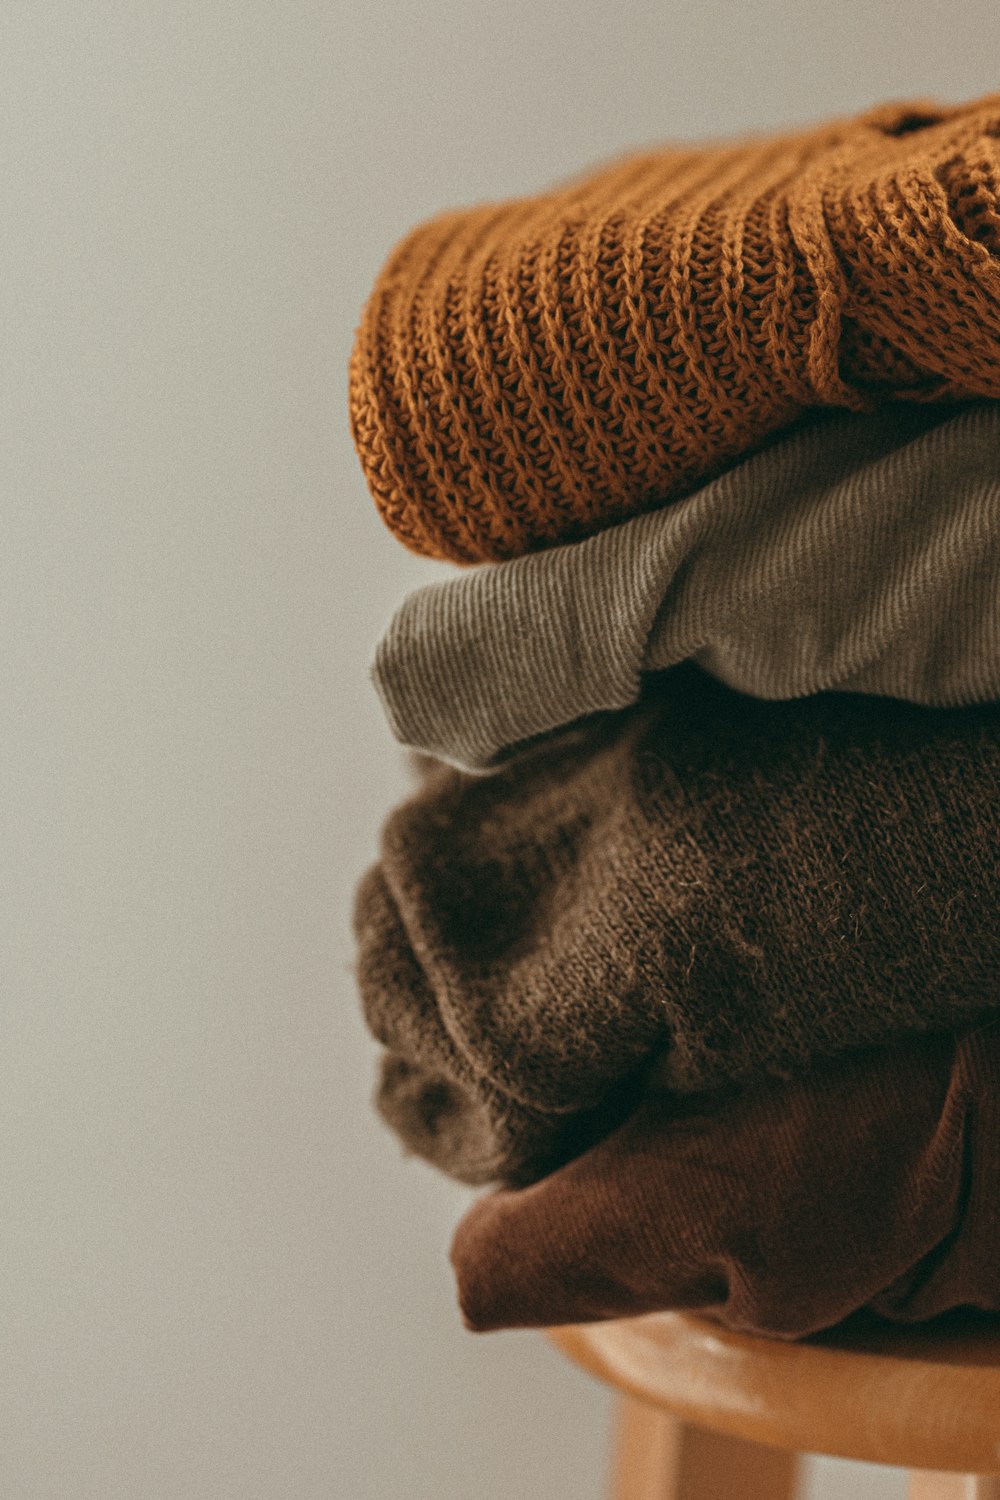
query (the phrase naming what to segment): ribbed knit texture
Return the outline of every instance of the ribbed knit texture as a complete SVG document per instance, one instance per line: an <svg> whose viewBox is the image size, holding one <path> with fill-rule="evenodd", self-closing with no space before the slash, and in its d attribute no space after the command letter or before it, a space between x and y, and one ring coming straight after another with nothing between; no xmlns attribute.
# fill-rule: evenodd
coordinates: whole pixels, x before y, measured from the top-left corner
<svg viewBox="0 0 1000 1500"><path fill-rule="evenodd" d="M525 1181L582 1150L633 1105L653 1060L675 1090L698 1090L753 1076L803 1073L817 1056L929 1029L960 1025L1000 1005L1000 706L931 710L858 695L821 695L792 703L766 703L736 694L690 665L652 679L638 708L592 721L542 747L515 769L484 780L436 766L420 791L385 825L380 862L361 883L356 907L360 984L368 1022L386 1050L379 1106L409 1147L466 1181Z"/></svg>
<svg viewBox="0 0 1000 1500"><path fill-rule="evenodd" d="M893 406L872 414L830 413L810 420L684 501L611 528L592 538L506 563L481 567L416 591L400 607L377 647L372 676L397 739L470 771L488 771L513 759L526 741L596 711L622 708L638 699L642 675L691 657L731 687L764 698L792 698L827 689L847 689L940 706L1000 699L1000 403L980 403L970 408Z"/></svg>
<svg viewBox="0 0 1000 1500"><path fill-rule="evenodd" d="M474 1329L550 1325L684 1309L711 1313L732 1329L795 1338L832 1325L865 1306L897 1322L923 1321L960 1306L1000 1312L1000 1026L996 1024L966 1035L922 1039L819 1066L806 1079L751 1089L719 1100L697 1100L680 1111L676 1099L653 1094L617 1133L531 1188L488 1195L465 1214L451 1251L466 1322Z"/></svg>
<svg viewBox="0 0 1000 1500"><path fill-rule="evenodd" d="M415 230L391 256L364 311L350 364L350 415L355 441L374 500L395 535L417 552L459 560L498 560L582 536L682 495L813 406L863 407L894 396L925 400L1000 393L1000 94L955 109L921 103L887 106L853 119L762 140L646 152L540 196L446 214Z"/></svg>

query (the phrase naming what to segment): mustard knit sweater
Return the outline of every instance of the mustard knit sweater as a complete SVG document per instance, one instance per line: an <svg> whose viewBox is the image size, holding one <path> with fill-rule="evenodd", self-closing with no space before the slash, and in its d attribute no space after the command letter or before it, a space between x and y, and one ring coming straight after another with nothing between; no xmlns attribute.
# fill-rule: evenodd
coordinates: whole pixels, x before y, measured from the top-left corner
<svg viewBox="0 0 1000 1500"><path fill-rule="evenodd" d="M374 500L394 534L417 553L466 561L503 559L585 535L680 496L813 406L867 407L889 398L1000 397L1000 94L964 106L896 105L800 132L728 145L648 151L537 197L446 214L414 230L390 258L363 313L350 368L350 412L354 438Z"/></svg>

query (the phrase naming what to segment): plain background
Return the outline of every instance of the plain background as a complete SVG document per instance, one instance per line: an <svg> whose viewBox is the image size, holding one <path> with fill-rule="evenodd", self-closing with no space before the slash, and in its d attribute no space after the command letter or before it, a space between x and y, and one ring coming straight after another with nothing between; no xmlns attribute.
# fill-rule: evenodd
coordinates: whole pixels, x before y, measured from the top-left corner
<svg viewBox="0 0 1000 1500"><path fill-rule="evenodd" d="M13 1500L473 1500L597 1500L602 1487L609 1400L531 1334L474 1339L459 1328L445 1252L466 1194L401 1156L368 1107L374 1063L352 988L351 889L407 779L365 677L370 644L405 590L444 571L407 556L380 526L351 450L345 413L345 368L358 307L392 242L414 221L450 204L534 189L630 145L804 121L906 95L959 99L996 88L996 1L606 3L196 0L5 0L0 11L0 486L4 535L0 561L0 982L2 989L0 1124L0 1494ZM901 1492L901 1476L825 1462L812 1467L812 1499Z"/></svg>

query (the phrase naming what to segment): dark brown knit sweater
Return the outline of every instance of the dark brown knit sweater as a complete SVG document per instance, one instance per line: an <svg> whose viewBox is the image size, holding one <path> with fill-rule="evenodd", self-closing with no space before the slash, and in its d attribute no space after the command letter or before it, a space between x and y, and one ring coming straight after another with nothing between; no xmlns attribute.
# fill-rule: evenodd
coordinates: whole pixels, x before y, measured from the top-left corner
<svg viewBox="0 0 1000 1500"><path fill-rule="evenodd" d="M1000 1005L1000 705L937 711L864 696L829 694L789 703L758 702L725 688L690 666L654 678L637 709L596 719L540 747L530 759L486 782L440 766L386 824L380 862L362 881L356 905L360 984L368 1023L386 1049L378 1104L409 1148L467 1182L530 1181L608 1132L636 1102L651 1065L673 1091L702 1090L757 1076L803 1074L817 1056L969 1021Z"/></svg>

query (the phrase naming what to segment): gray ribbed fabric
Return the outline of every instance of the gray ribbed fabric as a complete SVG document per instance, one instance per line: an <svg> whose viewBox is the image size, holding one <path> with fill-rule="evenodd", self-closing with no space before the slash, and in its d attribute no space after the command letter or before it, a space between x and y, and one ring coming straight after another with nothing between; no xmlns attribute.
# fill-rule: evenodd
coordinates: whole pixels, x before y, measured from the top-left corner
<svg viewBox="0 0 1000 1500"><path fill-rule="evenodd" d="M537 736L597 711L622 708L638 699L641 674L692 659L727 685L760 698L789 699L831 689L878 694L929 706L961 705L1000 698L1000 402L954 408L899 405L874 414L830 414L813 420L682 501L571 545L471 571L417 591L401 605L377 647L372 676L397 739L466 770L484 772L506 763Z"/></svg>

